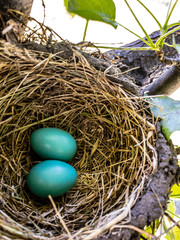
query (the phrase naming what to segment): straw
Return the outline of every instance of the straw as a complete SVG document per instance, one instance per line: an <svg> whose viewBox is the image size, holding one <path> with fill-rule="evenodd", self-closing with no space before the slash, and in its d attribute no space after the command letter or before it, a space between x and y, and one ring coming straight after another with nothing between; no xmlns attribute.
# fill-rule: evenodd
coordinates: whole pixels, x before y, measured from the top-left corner
<svg viewBox="0 0 180 240"><path fill-rule="evenodd" d="M2 211L0 212L1 234L8 239L57 239L62 240L71 238L80 239L89 239L103 234L115 225L120 224L130 215L130 211L141 192L135 189L142 189L148 178L157 169L157 155L155 151L155 141L156 137L153 116L150 115L144 98L138 98L131 93L121 88L117 83L113 83L106 78L104 74L92 67L80 53L74 50L72 59L63 59L56 54L46 53L25 49L21 49L14 45L0 41L0 141L0 165L1 193ZM75 138L78 148L76 156L70 163L78 172L78 182L67 194L53 200L40 199L30 193L26 186L26 177L29 171L34 165L42 160L38 158L32 153L29 140L32 132L41 127L54 127L66 130ZM8 215L6 220L3 214ZM61 222L57 221L57 216Z"/></svg>

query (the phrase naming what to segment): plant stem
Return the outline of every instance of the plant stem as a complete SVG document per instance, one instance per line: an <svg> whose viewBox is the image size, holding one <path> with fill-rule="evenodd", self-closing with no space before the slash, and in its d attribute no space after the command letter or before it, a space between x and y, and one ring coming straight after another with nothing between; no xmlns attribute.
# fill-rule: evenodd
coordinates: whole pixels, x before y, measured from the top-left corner
<svg viewBox="0 0 180 240"><path fill-rule="evenodd" d="M149 45L153 47L153 42L151 38L150 39L149 35L145 30L138 19L133 11L127 1L128 0L124 0L129 9L137 22L139 26L140 26L146 37L149 42Z"/></svg>
<svg viewBox="0 0 180 240"><path fill-rule="evenodd" d="M176 44L175 38L173 34L172 38L173 40L173 46L177 51L180 56L180 44Z"/></svg>
<svg viewBox="0 0 180 240"><path fill-rule="evenodd" d="M161 30L162 26L158 20L150 10L139 0L137 0L147 11L153 18L156 22Z"/></svg>
<svg viewBox="0 0 180 240"><path fill-rule="evenodd" d="M155 47L159 46L159 45L163 39L165 39L167 36L180 29L180 25L179 27L175 28L172 30L163 35L157 40L155 45L157 46Z"/></svg>
<svg viewBox="0 0 180 240"><path fill-rule="evenodd" d="M178 23L173 23L169 25L168 24L168 29L171 27L180 25L180 22L176 22Z"/></svg>
<svg viewBox="0 0 180 240"><path fill-rule="evenodd" d="M115 47L101 46L100 46L95 45L91 47L96 47L99 49L100 48L105 49L122 50L135 51L139 51L152 50L152 48L150 47ZM88 46L90 47L92 46Z"/></svg>
<svg viewBox="0 0 180 240"><path fill-rule="evenodd" d="M168 46L169 47L174 47L174 46L165 42L164 41L164 45Z"/></svg>
<svg viewBox="0 0 180 240"><path fill-rule="evenodd" d="M86 23L83 37L83 41L85 41L87 30L89 21L90 20L86 19Z"/></svg>
<svg viewBox="0 0 180 240"><path fill-rule="evenodd" d="M123 27L123 28L131 33L140 39L147 45L150 47L151 47L151 44L144 39L134 32L127 28L123 25L117 22L119 26Z"/></svg>
<svg viewBox="0 0 180 240"><path fill-rule="evenodd" d="M169 6L169 8L168 8L168 15L164 24L163 29L165 29L166 30L168 24L168 22L172 14L173 11L178 1L178 0L176 0L172 8L171 8L171 10L170 10L170 6ZM170 5L171 5L172 0L171 0ZM170 12L169 12L170 11Z"/></svg>
<svg viewBox="0 0 180 240"><path fill-rule="evenodd" d="M172 2L172 0L171 0L168 6L168 9L166 19L167 19L169 14Z"/></svg>

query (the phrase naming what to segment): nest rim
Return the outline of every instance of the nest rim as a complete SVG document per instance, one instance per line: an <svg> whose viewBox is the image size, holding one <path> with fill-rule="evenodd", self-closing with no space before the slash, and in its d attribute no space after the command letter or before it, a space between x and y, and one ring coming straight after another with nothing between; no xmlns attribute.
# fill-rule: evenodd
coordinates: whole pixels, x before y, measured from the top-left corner
<svg viewBox="0 0 180 240"><path fill-rule="evenodd" d="M65 69L67 65L71 72L73 67L77 71L78 67L80 70L80 78L83 72L87 81L82 88L86 89L87 88L86 84L89 83L89 78L92 73L96 73L96 77L100 76L101 81L97 83L101 86L102 94L101 98L107 90L104 86L109 88L109 84L113 88L114 86L120 90L114 93L118 94L122 94L123 96L122 101L127 101L128 99L128 103L132 107L136 99L142 103L142 99L131 94L130 94L118 87L118 85L113 83L109 83L105 76L93 68L91 68L84 57L79 55L77 56L75 51L74 53L76 61L72 63L67 62L69 61L63 59L63 61L57 64L58 67L62 67L62 63L63 62ZM126 204L122 209L117 209L113 214L112 220L108 220L108 223L101 225L96 229L91 231L87 230L87 226L84 227L85 231L84 236L82 229L78 230L74 235L77 239L79 235L82 239L93 239L99 235L101 231L101 235L102 234L109 229L115 224L126 219L128 215L130 210L135 204L140 193L142 189L141 183L134 191L130 196L131 196L129 200ZM25 68L29 66L29 65L34 65L40 67L39 74L40 76L47 65L50 63L51 59L49 59L49 53L44 60L39 60L35 57L38 53L35 51L29 51L19 49L15 47L15 48L5 43L6 47L6 57L12 56L14 51L14 55L18 56L21 62L22 61L26 60L24 56L26 56L28 60L24 67ZM22 71L27 77L22 78L22 79L10 93L10 99L8 94L8 102L7 100L3 112L5 113L8 107L7 107L11 99L12 101L14 92L18 93L17 96L20 96L18 92L21 87L23 88L23 91L27 89L28 83L31 87L32 80L31 78L27 81L28 78L31 74L31 72L26 73L26 69ZM144 149L148 147L144 145L142 147L139 141L134 136L134 140L137 146L140 146L141 151L144 151L144 159L146 156L149 162L150 162L151 172L156 171L157 167L157 155L155 149L152 145L155 140L148 142L151 146L151 155L152 153L152 148L154 152L154 163L151 162L152 154L150 158ZM142 125L143 124L147 124L149 130L151 130L149 135L144 136L142 143L147 141L153 136L152 131L155 131L154 123L150 123L149 121L144 119L144 112L142 115L132 110L131 115L136 116L137 126L140 121ZM46 122L47 118L41 122L41 120L33 123L29 123L28 127L26 126L22 126L16 129L5 134L5 139L13 134L14 143L16 142L14 138L19 137L14 135L17 131L26 132L29 128L29 127L33 128L37 126L37 122L41 125L47 127ZM71 239L71 234L56 206L53 199L50 199L52 205L60 221L64 228L66 233L62 234L62 239L69 238ZM5 119L1 119L2 123L6 125L11 121L11 116L8 115ZM91 153L95 153L97 147L97 143L95 140L95 144L91 144L92 149ZM73 78L75 75L76 82L80 81L79 76L73 72ZM68 131L73 132L73 125L70 125ZM38 89L38 87L42 88L42 82L40 85L36 84L35 88ZM48 120L52 121L54 118L54 116L49 116ZM33 90L30 92L28 92L29 96L33 95ZM75 82L70 87L71 91L75 85ZM38 236L31 233L35 240ZM28 158L27 162L30 167L30 159ZM110 93L104 98L106 99L110 97ZM47 80L51 79L51 75L48 75ZM114 105L115 99L115 95L112 98ZM3 199L1 195L1 201L6 204ZM18 97L15 101L17 104L19 100ZM6 213L1 214L7 218ZM3 49L4 43L2 43L1 50ZM16 61L15 67L19 67ZM11 83L8 89L12 88ZM11 69L13 69L13 64L11 64ZM3 84L7 83L7 78ZM92 92L95 91L93 85ZM30 197L28 197L30 203L31 202ZM41 237L38 239L47 239ZM23 197L27 197L26 193ZM109 216L107 215L106 222ZM65 80L62 81L67 84ZM50 100L51 96L47 99ZM12 222L11 218L8 219ZM93 234L89 237L90 233ZM78 63L76 62L78 57ZM52 65L56 63L54 61ZM82 86L83 84L82 80L81 82ZM53 86L51 83L51 89ZM66 94L63 96L66 98ZM98 101L95 101L97 105ZM102 119L98 119L99 122ZM24 232L24 227L22 227L22 228ZM102 222L103 217L100 221ZM34 104L32 102L30 105ZM34 68L35 70L38 68ZM3 117L6 115L2 115Z"/></svg>

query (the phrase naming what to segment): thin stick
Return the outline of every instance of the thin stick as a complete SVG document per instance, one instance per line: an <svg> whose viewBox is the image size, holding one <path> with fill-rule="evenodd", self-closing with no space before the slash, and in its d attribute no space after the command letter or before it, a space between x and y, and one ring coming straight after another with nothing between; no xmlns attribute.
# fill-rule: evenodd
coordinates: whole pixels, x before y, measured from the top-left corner
<svg viewBox="0 0 180 240"><path fill-rule="evenodd" d="M48 196L55 211L62 225L69 236L69 240L73 240L73 238L66 225L59 212L58 211L56 206L50 194L49 196Z"/></svg>
<svg viewBox="0 0 180 240"><path fill-rule="evenodd" d="M178 221L175 223L165 231L161 234L160 234L158 238L160 239L163 235L167 234L171 229L178 225L179 225L180 221Z"/></svg>
<svg viewBox="0 0 180 240"><path fill-rule="evenodd" d="M164 213L165 216L170 219L171 222L172 221L174 224L176 224L176 226L180 229L180 224L178 223L166 212ZM177 223L177 224L176 223Z"/></svg>

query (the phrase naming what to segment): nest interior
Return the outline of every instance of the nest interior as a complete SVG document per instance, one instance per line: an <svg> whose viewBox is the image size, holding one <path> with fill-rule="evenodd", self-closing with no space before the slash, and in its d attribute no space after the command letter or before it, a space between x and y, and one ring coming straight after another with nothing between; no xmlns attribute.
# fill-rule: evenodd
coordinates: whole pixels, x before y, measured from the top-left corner
<svg viewBox="0 0 180 240"><path fill-rule="evenodd" d="M154 147L156 141L155 128L153 122L153 118L148 111L146 103L143 98L137 97L122 89L120 85L110 82L103 73L90 66L83 56L74 51L72 59L64 59L56 54L41 53L37 51L23 50L13 45L1 41L0 50L0 136L1 145L0 166L1 191L0 200L2 204L1 217L1 222L6 234L1 232L0 234L8 239L21 239L25 238L34 239L47 239L51 238L64 239L68 238L83 239L92 239L112 226L114 219L119 217L118 221L123 221L128 215L132 206L134 205L148 178L156 167L157 161ZM78 180L75 186L66 194L53 200L54 205L47 199L40 199L30 193L26 185L26 177L30 169L36 164L42 160L33 153L30 147L30 136L33 131L43 127L54 127L66 130L75 138L78 148L76 156L70 163L78 172Z"/></svg>

